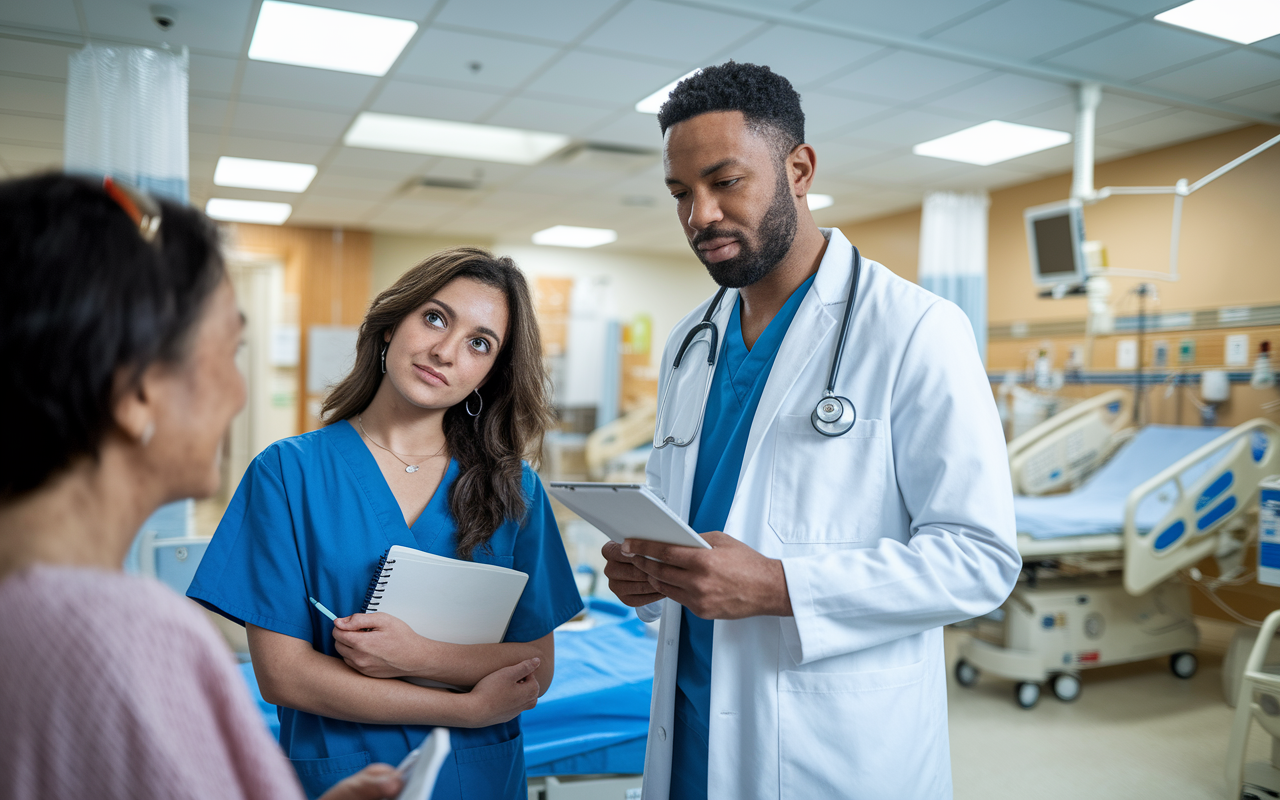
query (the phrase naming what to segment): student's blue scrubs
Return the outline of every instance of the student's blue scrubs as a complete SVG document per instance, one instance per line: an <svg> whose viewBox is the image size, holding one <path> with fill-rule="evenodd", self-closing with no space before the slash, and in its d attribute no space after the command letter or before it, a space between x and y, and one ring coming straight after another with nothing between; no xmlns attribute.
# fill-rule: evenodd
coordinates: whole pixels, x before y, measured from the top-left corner
<svg viewBox="0 0 1280 800"><path fill-rule="evenodd" d="M735 305L728 322L706 406L691 497L690 525L696 532L723 531L734 498L750 429L779 347L813 280L812 276L796 289L749 351L742 336L739 303ZM700 618L686 608L683 612L678 657L670 800L706 800L708 786L708 742L713 621Z"/></svg>
<svg viewBox="0 0 1280 800"><path fill-rule="evenodd" d="M452 460L431 501L410 529L374 458L349 422L343 421L320 430L274 443L256 458L245 475L201 563L187 595L230 619L306 640L316 650L337 658L331 622L307 602L312 596L340 616L359 612L382 555L394 544L456 558L456 525L448 506L448 491L459 470ZM541 638L578 613L582 605L547 496L537 476L526 465L522 479L529 509L522 523L508 521L473 556L475 561L521 570L530 576L506 634L506 641L528 642ZM431 726L358 724L280 707L280 743L293 764L309 797L314 797L373 761L395 765L429 733ZM451 729L452 751L438 779L433 800L513 800L527 796L520 719L479 729Z"/></svg>

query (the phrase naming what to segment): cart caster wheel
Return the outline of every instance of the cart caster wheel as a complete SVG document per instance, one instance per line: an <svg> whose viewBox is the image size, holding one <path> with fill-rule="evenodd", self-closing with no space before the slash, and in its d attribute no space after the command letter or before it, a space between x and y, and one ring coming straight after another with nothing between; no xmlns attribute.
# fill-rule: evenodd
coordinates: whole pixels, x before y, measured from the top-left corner
<svg viewBox="0 0 1280 800"><path fill-rule="evenodd" d="M1079 698L1081 691L1081 683L1078 676L1062 673L1054 676L1051 680L1051 689L1055 697L1062 702L1072 702Z"/></svg>
<svg viewBox="0 0 1280 800"><path fill-rule="evenodd" d="M1015 700L1020 707L1024 709L1029 709L1035 706L1040 698L1041 690L1040 684L1031 682L1018 682L1015 686Z"/></svg>
<svg viewBox="0 0 1280 800"><path fill-rule="evenodd" d="M955 677L958 683L964 687L971 687L976 684L979 674L979 670L971 664L962 658L956 663L954 671Z"/></svg>
<svg viewBox="0 0 1280 800"><path fill-rule="evenodd" d="M1198 660L1195 654L1188 652L1180 652L1173 654L1170 658L1170 668L1174 675L1183 679L1189 679L1196 674L1198 667Z"/></svg>

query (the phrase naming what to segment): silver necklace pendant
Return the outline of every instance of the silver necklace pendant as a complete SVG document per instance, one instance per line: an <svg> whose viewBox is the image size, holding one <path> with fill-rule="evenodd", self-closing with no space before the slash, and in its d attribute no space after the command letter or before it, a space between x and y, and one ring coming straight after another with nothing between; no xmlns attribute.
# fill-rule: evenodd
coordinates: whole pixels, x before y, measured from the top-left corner
<svg viewBox="0 0 1280 800"><path fill-rule="evenodd" d="M417 465L408 465L405 471L408 473L416 473L421 468Z"/></svg>

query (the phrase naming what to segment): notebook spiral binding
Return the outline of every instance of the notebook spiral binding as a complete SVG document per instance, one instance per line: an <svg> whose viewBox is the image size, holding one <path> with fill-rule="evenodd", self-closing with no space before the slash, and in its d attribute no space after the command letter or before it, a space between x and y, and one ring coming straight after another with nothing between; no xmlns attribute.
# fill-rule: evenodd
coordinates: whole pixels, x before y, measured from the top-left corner
<svg viewBox="0 0 1280 800"><path fill-rule="evenodd" d="M380 558L375 574L371 581L360 613L372 613L377 611L382 595L381 591L386 584L396 562L392 559L388 559L389 549Z"/></svg>

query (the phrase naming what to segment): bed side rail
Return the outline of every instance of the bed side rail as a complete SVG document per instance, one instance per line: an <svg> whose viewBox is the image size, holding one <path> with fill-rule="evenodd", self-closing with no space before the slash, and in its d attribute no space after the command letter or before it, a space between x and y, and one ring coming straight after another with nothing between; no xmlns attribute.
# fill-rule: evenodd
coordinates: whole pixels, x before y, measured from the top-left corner
<svg viewBox="0 0 1280 800"><path fill-rule="evenodd" d="M1124 586L1131 595L1141 595L1179 570L1191 566L1214 552L1217 544L1216 531L1246 512L1258 496L1258 483L1263 477L1280 472L1280 427L1266 419L1257 418L1234 428L1171 465L1129 493L1126 503L1123 537L1125 546ZM1135 520L1138 506L1150 494L1171 490L1176 493L1175 503L1149 532L1138 532ZM1183 475L1205 458L1224 447L1228 449L1223 458L1204 474L1186 484Z"/></svg>
<svg viewBox="0 0 1280 800"><path fill-rule="evenodd" d="M1076 485L1103 463L1126 438L1118 435L1126 427L1131 415L1131 393L1116 388L1081 402L1041 423L1009 443L1008 452L1015 493L1027 496L1041 495Z"/></svg>

